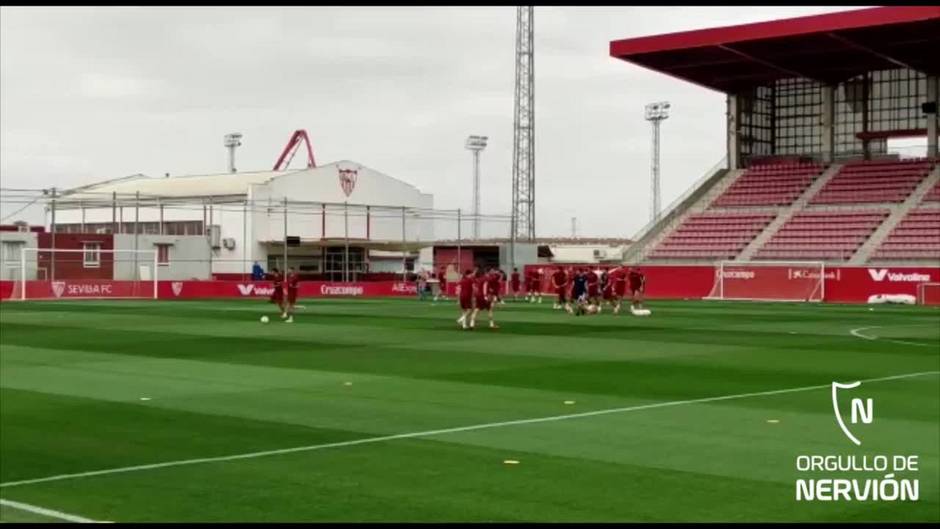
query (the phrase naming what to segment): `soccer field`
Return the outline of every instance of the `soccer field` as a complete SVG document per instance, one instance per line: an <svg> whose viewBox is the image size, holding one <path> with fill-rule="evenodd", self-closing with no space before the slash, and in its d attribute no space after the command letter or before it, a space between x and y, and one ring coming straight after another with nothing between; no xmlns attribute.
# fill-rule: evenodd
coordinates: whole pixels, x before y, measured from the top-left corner
<svg viewBox="0 0 940 529"><path fill-rule="evenodd" d="M652 316L570 316L543 304L509 303L498 308L499 329L457 330L454 302L306 299L293 324L258 322L273 307L262 301L62 301L1 304L0 318L0 518L6 521L41 521L63 516L108 521L867 521L940 521L940 311L935 308L708 302L651 302ZM918 455L919 469L895 477L919 479L918 501L796 501L796 482L800 478L843 477L839 472L799 472L798 455ZM863 443L858 447L841 431L833 410L831 382L856 382L862 386L839 394L846 426ZM849 399L873 398L873 422L850 424ZM851 473L850 478L884 478L884 472Z"/></svg>

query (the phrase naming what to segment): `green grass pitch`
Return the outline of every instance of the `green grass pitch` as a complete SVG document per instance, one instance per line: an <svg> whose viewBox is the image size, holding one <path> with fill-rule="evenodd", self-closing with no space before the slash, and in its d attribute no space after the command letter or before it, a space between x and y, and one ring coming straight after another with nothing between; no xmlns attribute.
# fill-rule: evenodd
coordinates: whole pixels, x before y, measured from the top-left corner
<svg viewBox="0 0 940 529"><path fill-rule="evenodd" d="M499 330L458 331L454 302L306 299L293 324L283 324L264 301L74 301L3 303L0 312L0 498L93 520L141 521L940 521L940 312L937 308L677 301L649 303L653 316L568 316L543 304L509 303L498 308ZM796 502L796 457L803 454L917 455L920 499L915 502ZM863 444L856 447L836 425L829 384L913 374L921 375L867 382L846 394L874 399L874 422L850 425ZM49 517L3 504L0 515L4 521L44 521ZM274 317L269 325L258 322L263 313ZM261 454L296 447L302 450Z"/></svg>

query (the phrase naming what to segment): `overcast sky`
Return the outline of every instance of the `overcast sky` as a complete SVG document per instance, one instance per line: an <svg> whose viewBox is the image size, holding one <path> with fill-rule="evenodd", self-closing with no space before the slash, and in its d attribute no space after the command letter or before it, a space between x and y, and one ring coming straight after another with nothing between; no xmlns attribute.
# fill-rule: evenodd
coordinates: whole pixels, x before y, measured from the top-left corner
<svg viewBox="0 0 940 529"><path fill-rule="evenodd" d="M269 170L293 129L308 129L319 164L348 158L434 193L436 208L471 207L471 156L463 147L467 134L487 134L490 140L481 162L483 213L509 213L511 197L515 8L238 8L3 8L0 15L0 175L3 187L70 187L137 173L158 176L225 172L227 160L221 137L236 130L244 135L237 157L238 170ZM582 236L629 236L648 221L650 132L642 113L646 102L671 100L672 116L663 124L662 151L663 205L670 202L724 156L724 95L608 57L609 40L850 9L846 7L730 7L707 8L537 7L535 13L537 235L570 235L572 215ZM298 155L292 167L304 164Z"/></svg>

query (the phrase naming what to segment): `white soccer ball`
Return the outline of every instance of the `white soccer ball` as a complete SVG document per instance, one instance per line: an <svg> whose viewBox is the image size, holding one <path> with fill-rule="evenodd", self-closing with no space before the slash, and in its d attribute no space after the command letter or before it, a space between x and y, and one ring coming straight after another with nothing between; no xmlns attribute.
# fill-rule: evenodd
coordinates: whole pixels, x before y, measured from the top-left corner
<svg viewBox="0 0 940 529"><path fill-rule="evenodd" d="M269 321L269 317L265 315L260 318L261 323L268 323Z"/></svg>

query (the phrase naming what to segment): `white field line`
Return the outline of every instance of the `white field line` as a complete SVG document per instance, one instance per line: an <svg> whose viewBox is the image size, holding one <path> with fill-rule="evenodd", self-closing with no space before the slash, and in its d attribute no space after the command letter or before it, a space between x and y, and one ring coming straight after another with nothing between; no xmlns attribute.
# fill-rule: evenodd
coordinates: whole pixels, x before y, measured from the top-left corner
<svg viewBox="0 0 940 529"><path fill-rule="evenodd" d="M831 389L831 383L818 385L686 400L671 401L569 414L472 425L450 428L372 437L353 440L231 455L180 460L59 475L1 483L0 488L4 488L89 477L133 472L173 467L247 459L375 443L403 439L415 438L511 426L559 421L587 417L652 409L774 395L809 391L823 389ZM859 382L873 382L893 380L940 374L940 371L924 371L862 380Z"/></svg>
<svg viewBox="0 0 940 529"><path fill-rule="evenodd" d="M0 505L6 506L15 509L61 520L78 523L101 523L101 522L79 516L28 504L0 498Z"/></svg>
<svg viewBox="0 0 940 529"><path fill-rule="evenodd" d="M856 337L867 340L874 341L878 340L917 346L924 347L929 347L933 345L919 342L911 342L886 338L882 338L877 336L870 336L862 333L861 331L886 327L907 326L916 326L922 324L913 324L909 325L878 326L863 327L850 330L850 334ZM931 324L923 324L927 326Z"/></svg>

